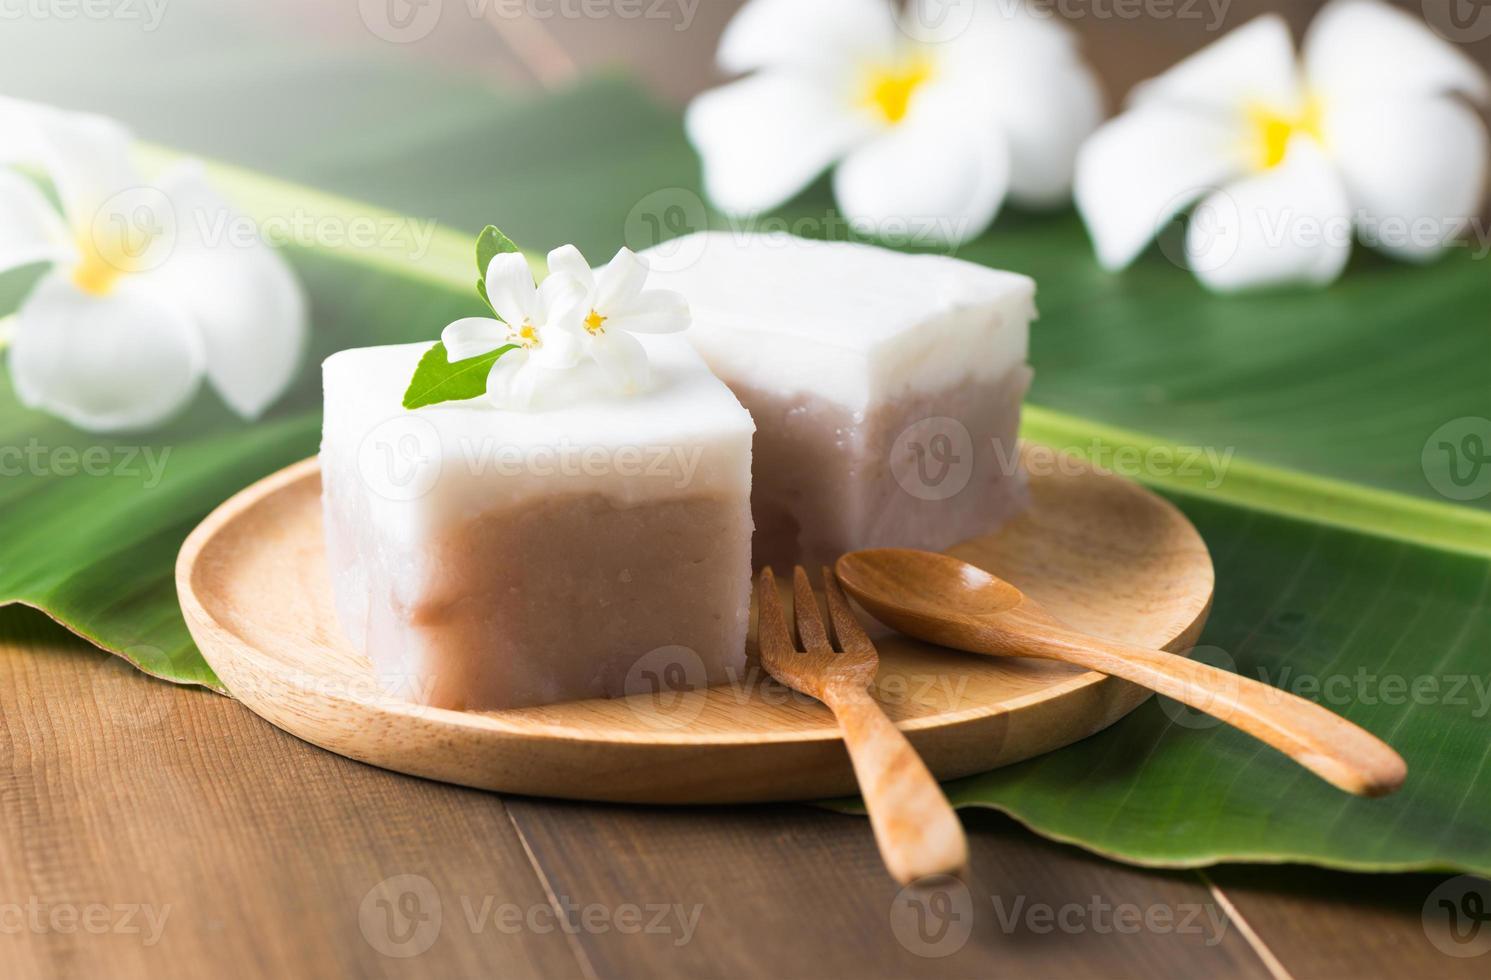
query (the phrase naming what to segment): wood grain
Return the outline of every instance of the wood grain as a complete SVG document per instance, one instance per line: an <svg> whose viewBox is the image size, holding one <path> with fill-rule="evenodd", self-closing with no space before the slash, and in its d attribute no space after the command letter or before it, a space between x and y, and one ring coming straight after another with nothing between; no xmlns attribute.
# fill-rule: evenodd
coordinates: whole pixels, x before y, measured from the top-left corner
<svg viewBox="0 0 1491 980"><path fill-rule="evenodd" d="M896 900L902 889L884 875L874 843L852 818L781 806L687 809L510 800L509 808L556 891L604 902L670 899L701 910L693 940L679 945L672 934L585 934L578 941L601 976L782 977L1190 977L1267 977L1261 962L1194 875L1145 872L1114 865L1038 839L996 814L970 815L971 865L967 892L955 892L950 915L928 915L924 934L902 918L899 932L892 918L911 906ZM1162 931L1112 927L1110 911L1121 906L1155 916L1200 914L1196 929ZM966 915L967 929L950 928L940 944L919 939ZM1045 922L1047 912L1065 915L1066 925ZM1221 928L1202 924L1219 915Z"/></svg>
<svg viewBox="0 0 1491 980"><path fill-rule="evenodd" d="M176 572L184 616L201 651L230 691L262 717L319 746L394 770L472 786L534 795L641 802L725 802L819 798L852 792L856 783L833 716L822 704L771 684L753 657L738 682L700 690L492 712L458 712L421 705L380 691L366 660L349 646L335 620L325 564L317 462L310 459L254 484L214 511L184 543ZM1215 577L1204 542L1177 508L1134 483L1074 463L1032 474L1030 509L996 533L953 550L1018 584L1074 626L1119 641L1183 651L1194 645L1208 612ZM1148 692L1119 680L1060 664L973 657L889 634L878 642L881 662L876 684L879 699L936 775L949 779L1019 761L1099 731L1142 703Z"/></svg>
<svg viewBox="0 0 1491 980"><path fill-rule="evenodd" d="M865 821L796 807L650 808L514 799L419 780L349 762L285 735L228 699L155 681L92 649L28 609L0 611L0 960L8 977L194 977L228 972L245 977L401 976L706 977L854 976L1263 977L1271 961L1292 977L1484 976L1486 959L1447 958L1428 941L1419 915L1437 876L1360 876L1302 868L1225 868L1168 874L1117 865L1035 837L999 814L965 812L978 914L964 946L944 957L921 957L899 941L889 921L897 887L885 877ZM430 950L404 960L373 950L359 924L359 905L378 880L413 873L439 885L445 924ZM18 929L3 908L25 906L33 896L43 907L153 903L173 906L157 944L146 947L147 934ZM1094 904L1222 915L1232 924L1222 931L1051 929L1033 908ZM486 897L527 910L568 909L582 927L573 933L468 928L463 897L478 911ZM584 909L598 905L614 924L626 905L702 905L687 942L679 928L583 930ZM994 911L997 893L1010 926Z"/></svg>
<svg viewBox="0 0 1491 980"><path fill-rule="evenodd" d="M583 975L564 935L467 929L461 898L493 895L521 906L547 908L550 902L497 796L391 775L303 745L222 696L148 679L113 657L90 650L29 610L0 611L0 958L5 976L199 977L226 970L242 976L469 976L497 972L506 977ZM443 907L441 928L427 952L407 959L382 953L390 923L376 906L364 918L363 901L380 881L402 874L424 878Z"/></svg>
<svg viewBox="0 0 1491 980"><path fill-rule="evenodd" d="M1424 912L1436 888L1451 876L1427 874L1393 875L1359 875L1300 866L1274 867L1229 866L1205 870L1204 876L1269 949L1290 976L1300 979L1335 977L1433 977L1437 980L1482 980L1491 974L1491 955L1482 939L1479 954L1471 956L1450 937L1444 918ZM1491 898L1491 883L1481 882L1478 893ZM1482 934L1491 935L1491 926L1481 925ZM1463 955L1447 955L1446 948Z"/></svg>

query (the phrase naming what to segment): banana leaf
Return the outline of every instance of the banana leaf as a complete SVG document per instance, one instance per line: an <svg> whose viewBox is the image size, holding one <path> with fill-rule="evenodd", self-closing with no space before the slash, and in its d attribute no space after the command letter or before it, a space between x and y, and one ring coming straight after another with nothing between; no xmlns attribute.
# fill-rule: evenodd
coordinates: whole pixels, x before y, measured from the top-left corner
<svg viewBox="0 0 1491 980"><path fill-rule="evenodd" d="M1483 831L1491 796L1491 616L1491 502L1479 420L1491 419L1491 278L1485 258L1460 249L1425 268L1360 255L1333 289L1229 298L1209 296L1158 247L1123 276L1099 271L1075 216L1008 214L960 256L1035 275L1043 314L1031 337L1037 376L1024 434L1116 467L1170 495L1197 524L1215 555L1219 588L1202 655L1323 702L1392 742L1409 760L1410 780L1398 796L1365 802L1334 792L1269 748L1155 700L1104 733L1039 759L950 784L955 803L1002 808L1040 833L1127 861L1192 866L1225 860L1298 861L1365 870L1454 869L1491 874L1491 836ZM598 260L622 243L638 247L706 223L730 226L699 202L697 168L676 118L622 81L597 79L539 101L505 96L467 82L345 58L328 60L245 31L221 51L220 85L188 91L122 77L113 111L180 148L256 167L213 165L209 174L243 208L262 219L307 214L382 222L392 241L361 249L296 238L285 249L312 298L313 347L294 389L261 420L245 424L208 394L172 425L143 437L97 438L20 407L0 375L0 445L24 451L0 485L0 602L31 603L90 640L169 680L220 687L186 636L170 577L179 542L205 513L244 484L315 450L319 431L318 360L340 347L433 338L447 320L478 312L468 248L476 230L493 220L534 251L573 240ZM821 185L769 220L772 226L830 235L842 228ZM250 77L260 98L230 127L209 102ZM79 88L31 54L36 72L19 82L83 105ZM0 278L0 314L14 307L35 271ZM176 107L169 120L141 108L152 85ZM407 115L367 110L375 97Z"/></svg>

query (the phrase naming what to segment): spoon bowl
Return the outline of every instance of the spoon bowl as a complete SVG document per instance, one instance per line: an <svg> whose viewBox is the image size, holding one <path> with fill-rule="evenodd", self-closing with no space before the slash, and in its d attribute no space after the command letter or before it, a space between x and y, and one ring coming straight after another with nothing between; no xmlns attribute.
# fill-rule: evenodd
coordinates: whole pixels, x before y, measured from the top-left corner
<svg viewBox="0 0 1491 980"><path fill-rule="evenodd" d="M918 620L918 630L969 628L969 621L1010 612L1027 601L1023 592L988 571L954 556L902 547L873 547L841 557L834 570L843 586L876 620L919 638L921 633L901 629L897 622L910 617ZM915 582L915 588L907 588L907 582Z"/></svg>
<svg viewBox="0 0 1491 980"><path fill-rule="evenodd" d="M1020 589L976 566L946 554L900 548L879 548L855 552L840 559L836 571L845 586L873 615L894 627L893 619L906 613L944 618L951 614L961 617L995 615L1018 606L1025 599ZM918 583L918 590L909 593L902 585L908 575L913 575ZM844 576L851 577L855 584L850 586ZM894 597L894 601L881 601L887 597Z"/></svg>

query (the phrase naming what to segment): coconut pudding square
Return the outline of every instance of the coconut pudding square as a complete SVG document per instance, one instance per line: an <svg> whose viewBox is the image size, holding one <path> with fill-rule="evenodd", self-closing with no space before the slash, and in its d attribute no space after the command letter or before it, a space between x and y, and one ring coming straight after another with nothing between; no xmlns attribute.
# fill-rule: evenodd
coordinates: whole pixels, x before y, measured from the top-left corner
<svg viewBox="0 0 1491 980"><path fill-rule="evenodd" d="M998 527L1023 506L1027 494L1016 456L1021 403L1032 376L1027 360L1029 322L1034 316L1034 282L1027 277L943 256L909 255L865 244L818 242L790 236L707 232L664 243L649 251L653 282L687 294L694 317L688 337L756 421L753 504L756 565L828 564L847 551L878 545L941 549Z"/></svg>
<svg viewBox="0 0 1491 980"><path fill-rule="evenodd" d="M503 411L482 398L404 409L400 400L429 344L353 349L334 354L324 362L325 419L321 456L328 557L337 615L347 637L371 662L385 688L412 701L451 709L502 709L655 690L658 660L681 664L687 687L725 682L743 670L750 588L750 417L681 336L640 337L651 363L647 390L620 396L597 384L555 407Z"/></svg>

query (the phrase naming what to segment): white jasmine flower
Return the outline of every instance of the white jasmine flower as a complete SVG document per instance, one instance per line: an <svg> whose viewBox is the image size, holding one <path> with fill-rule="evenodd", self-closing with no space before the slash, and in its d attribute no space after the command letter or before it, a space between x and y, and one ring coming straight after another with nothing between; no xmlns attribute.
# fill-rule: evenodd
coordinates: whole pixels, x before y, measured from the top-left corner
<svg viewBox="0 0 1491 980"><path fill-rule="evenodd" d="M485 281L489 301L500 320L483 317L462 318L444 327L441 338L451 362L478 356L510 344L518 347L498 357L487 376L487 396L498 408L527 410L538 390L553 382L555 376L578 366L582 354L577 337L585 290L569 275L550 275L537 287L526 260L519 252L495 254L487 266Z"/></svg>
<svg viewBox="0 0 1491 980"><path fill-rule="evenodd" d="M1484 71L1417 20L1376 0L1332 0L1312 22L1297 60L1287 25L1277 14L1259 17L1134 90L1127 111L1099 129L1080 150L1075 195L1103 266L1117 270L1131 263L1169 220L1199 199L1187 230L1188 264L1203 283L1218 292L1281 284L1327 285L1339 276L1349 257L1355 227L1365 241L1400 259L1428 260L1454 240L1478 212L1486 184L1488 138L1477 114L1457 96L1486 101L1489 83Z"/></svg>
<svg viewBox="0 0 1491 980"><path fill-rule="evenodd" d="M729 214L747 214L777 206L797 193L838 160L833 184L838 206L853 223L881 231L903 230L951 244L973 237L990 225L1006 197L1026 206L1057 206L1070 198L1074 152L1103 116L1099 89L1065 27L1010 0L951 4L944 0L912 0L899 22L891 0L749 0L729 24L721 41L718 62L727 72L754 74L697 97L687 110L686 131L703 159L705 186L714 203Z"/></svg>
<svg viewBox="0 0 1491 980"><path fill-rule="evenodd" d="M576 247L567 244L548 253L549 273L567 276L580 284L584 293L580 308L581 345L619 389L629 392L646 386L648 379L648 357L642 345L632 334L671 333L689 328L691 317L686 299L674 290L644 290L649 271L648 261L624 246L597 275Z"/></svg>
<svg viewBox="0 0 1491 980"><path fill-rule="evenodd" d="M0 170L0 271L44 261L53 266L23 302L14 325L7 362L18 397L27 406L51 412L82 428L97 431L146 428L166 420L192 399L204 375L235 413L255 418L284 391L299 367L306 334L305 300L287 264L263 242L210 241L210 230L231 227L237 216L206 182L198 164L184 164L148 184L129 161L129 133L111 120L0 98L0 163L32 168L51 181L61 205L60 214L34 181L14 170Z"/></svg>

